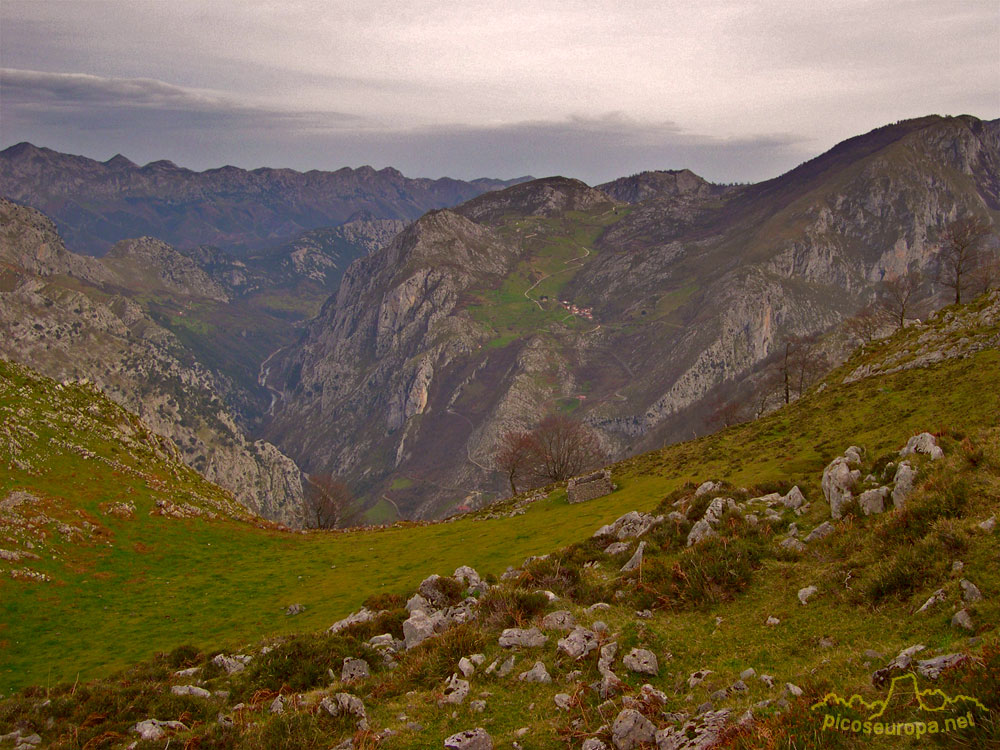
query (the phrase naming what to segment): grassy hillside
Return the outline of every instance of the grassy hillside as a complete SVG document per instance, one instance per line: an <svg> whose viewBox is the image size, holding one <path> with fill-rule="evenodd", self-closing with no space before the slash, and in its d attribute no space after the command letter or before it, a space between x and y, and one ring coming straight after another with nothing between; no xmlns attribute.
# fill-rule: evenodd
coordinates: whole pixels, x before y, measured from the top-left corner
<svg viewBox="0 0 1000 750"><path fill-rule="evenodd" d="M904 647L924 643L926 656L958 651L974 658L928 686L975 695L996 712L1000 658L994 626L1000 616L995 536L977 525L1000 510L1000 351L1000 294L963 308L947 309L927 323L859 352L802 400L755 422L631 459L613 468L618 490L602 499L570 506L558 487L520 512L512 502L451 522L345 533L291 533L239 518L220 493L168 458L95 428L110 418L85 419L93 403L101 416L111 407L89 388L63 388L3 362L0 401L7 444L0 476L0 498L29 491L54 522L31 531L39 561L0 562L0 693L41 684L0 705L0 734L21 720L41 729L48 714L55 722L45 741L72 748L104 735L107 747L126 740L129 725L146 718L185 719L199 747L327 747L352 733L352 723L315 708L345 656L365 656L374 675L349 690L363 696L373 730L394 729L388 748L436 748L452 732L483 725L500 746L509 746L526 726L525 748L579 747L586 736L604 737L624 704L621 692L608 703L585 686L599 678L595 655L576 663L555 650L556 632L543 648L520 650L514 677L541 659L556 682L538 685L477 672L468 701L444 711L437 704L460 657L483 652L487 664L508 654L496 645L500 627L536 623L543 612L568 608L585 626L602 619L619 647L616 671L632 698L647 680L668 696L666 707L640 707L663 727L661 710L693 713L706 700L739 714L758 703L754 730L730 729L733 746L868 747L869 738L826 732L808 707L830 692L880 697L869 676ZM864 448L864 472L879 473L914 433L933 431L946 454L941 462L917 457L918 489L903 511L868 518L854 512L836 524L836 533L798 553L778 546L792 521L805 533L831 517L820 486L823 467L852 444ZM481 599L477 623L453 628L402 656L390 671L363 641L383 632L402 636L403 602L425 576L469 565L491 578L530 555L550 554ZM715 539L688 550L683 540L712 495L694 499L691 485L711 478L729 483L716 493L741 500L799 485L810 505L802 516L787 510L754 526L740 514L727 513ZM636 573L617 572L635 548L610 556L590 537L597 528L632 510L685 511L685 518L650 531L644 564ZM376 623L353 627L340 636L302 635L275 642L275 635L321 630L363 603L387 611ZM200 682L231 695L207 699L165 694L174 668L201 666ZM220 649L256 653L263 638L276 647L244 672L227 678L208 659ZM962 577L974 581L985 597L970 607L977 639L951 625ZM148 514L157 498L215 508L219 517L180 519ZM2 547L26 550L23 504L0 513ZM619 663L633 645L652 649L661 661L657 677L633 675ZM973 733L936 738L979 747L998 741L998 725L984 714ZM748 691L712 697L749 667L776 677L776 688L747 678ZM76 518L96 527L83 541L58 532L58 523ZM102 678L139 659L144 665L71 695L71 682ZM136 505L133 519L107 515L102 504L129 500ZM925 616L911 613L939 587L948 600ZM235 732L221 728L215 716L239 701ZM299 708L272 715L267 707L279 691ZM50 440L50 434L104 457L86 459ZM26 567L46 575L50 581L14 579L9 571ZM809 584L819 591L805 607L795 594ZM556 692L572 697L568 711L553 710ZM711 669L703 683L689 687L688 675ZM543 587L561 598L552 604L532 592ZM805 691L801 699L782 691L787 681ZM373 747L374 735L360 732L357 747ZM306 605L302 615L283 614L293 602ZM596 613L586 608L602 600L614 605ZM486 713L474 712L473 699L486 700ZM49 708L36 708L44 695L53 698Z"/></svg>

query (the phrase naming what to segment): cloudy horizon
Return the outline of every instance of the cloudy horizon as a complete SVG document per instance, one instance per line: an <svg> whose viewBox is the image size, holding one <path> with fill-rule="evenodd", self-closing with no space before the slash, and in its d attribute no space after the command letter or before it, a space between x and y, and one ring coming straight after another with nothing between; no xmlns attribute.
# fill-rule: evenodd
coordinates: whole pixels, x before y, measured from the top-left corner
<svg viewBox="0 0 1000 750"><path fill-rule="evenodd" d="M118 0L4 1L0 14L0 149L23 141L104 161L118 152L140 164L164 158L197 171L221 166L335 169L345 166L395 167L409 176L472 178L561 174L593 184L647 169L690 169L714 182L757 181L776 176L847 138L895 121L932 114L1000 117L1000 5L894 0L877 4L846 0L819 5L770 0L752 6L731 0L638 3L625 10L613 3L507 3L502 12L485 3L452 4L431 0L407 3L249 2L122 2Z"/></svg>

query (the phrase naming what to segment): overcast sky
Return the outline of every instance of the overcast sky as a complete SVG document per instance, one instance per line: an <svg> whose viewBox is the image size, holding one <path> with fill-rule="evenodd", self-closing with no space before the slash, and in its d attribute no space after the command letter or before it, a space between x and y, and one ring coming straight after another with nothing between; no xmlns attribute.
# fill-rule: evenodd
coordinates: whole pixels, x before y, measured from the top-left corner
<svg viewBox="0 0 1000 750"><path fill-rule="evenodd" d="M331 169L347 166L395 166L409 176L499 177L562 174L595 183L645 169L690 169L716 181L755 181L775 176L846 138L897 120L929 114L972 114L988 120L1000 116L1000 0L668 0L615 2L329 0L1 0L0 13L0 148L23 140L103 160L119 152L140 163L162 158L199 170L224 165Z"/></svg>

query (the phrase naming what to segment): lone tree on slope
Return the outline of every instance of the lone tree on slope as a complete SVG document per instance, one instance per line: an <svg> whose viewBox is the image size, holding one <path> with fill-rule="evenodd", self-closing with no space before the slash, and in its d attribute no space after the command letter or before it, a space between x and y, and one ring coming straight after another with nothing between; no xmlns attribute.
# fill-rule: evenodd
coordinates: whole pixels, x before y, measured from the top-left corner
<svg viewBox="0 0 1000 750"><path fill-rule="evenodd" d="M982 262L983 246L991 231L990 223L979 217L969 216L950 223L941 235L938 263L938 283L954 292L954 304L961 304L962 293L969 283L973 274Z"/></svg>
<svg viewBox="0 0 1000 750"><path fill-rule="evenodd" d="M592 430L580 421L561 415L550 415L529 432L510 431L503 435L495 457L495 466L506 474L513 494L517 492L518 485L531 480L537 483L545 483L563 481L601 463L605 458L596 435Z"/></svg>
<svg viewBox="0 0 1000 750"><path fill-rule="evenodd" d="M913 272L882 281L878 290L878 302L880 309L892 319L897 329L904 328L907 313L912 312L921 282L921 275L917 272Z"/></svg>
<svg viewBox="0 0 1000 750"><path fill-rule="evenodd" d="M357 518L358 510L355 506L355 501L347 485L330 474L309 475L306 493L306 523L312 528L328 529L348 526Z"/></svg>

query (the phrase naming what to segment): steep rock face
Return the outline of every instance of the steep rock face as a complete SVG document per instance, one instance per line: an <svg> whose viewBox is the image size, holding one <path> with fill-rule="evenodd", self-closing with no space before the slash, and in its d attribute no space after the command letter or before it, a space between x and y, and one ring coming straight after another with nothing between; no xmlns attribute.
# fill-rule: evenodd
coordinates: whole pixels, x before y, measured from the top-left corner
<svg viewBox="0 0 1000 750"><path fill-rule="evenodd" d="M775 351L783 337L824 331L871 299L876 282L917 270L932 276L936 268L937 237L948 222L967 212L986 217L995 210L1000 160L1000 125L962 117L912 121L861 136L775 180L706 199L682 222L673 213L658 221L660 197L645 203L603 235L601 255L573 280L571 294L594 305L598 318L637 321L647 332L615 337L615 347L633 371L657 374L633 386L634 399L649 406L626 416L607 403L596 411L603 423L636 435L657 428L658 439L679 439L687 424L669 425L673 415L692 405L719 383L745 374ZM643 344L656 339L655 349Z"/></svg>
<svg viewBox="0 0 1000 750"><path fill-rule="evenodd" d="M229 299L227 291L192 259L180 253L162 241L149 237L120 241L102 258L103 266L114 274L114 282L130 290L145 289L161 289L172 294L198 297L225 302Z"/></svg>
<svg viewBox="0 0 1000 750"><path fill-rule="evenodd" d="M356 476L371 458L382 456L382 467L366 466L374 474L404 463L412 446L409 439L424 416L437 381L455 359L471 359L486 339L486 332L466 315L453 315L463 293L475 283L497 284L516 257L516 251L503 245L491 231L449 211L430 213L403 231L384 249L353 264L346 274L336 298L327 304L300 348L282 360L271 387L281 386L283 393L266 434L309 469Z"/></svg>
<svg viewBox="0 0 1000 750"><path fill-rule="evenodd" d="M642 201L626 208L576 181L552 178L516 186L420 220L385 249L352 265L338 294L312 326L301 348L283 354L281 395L268 436L297 459L347 476L364 492L384 493L395 479L423 484L401 501L403 514L431 515L497 486L491 456L504 430L531 426L547 411L565 407L600 429L603 446L615 456L705 430L706 404L715 388L750 376L781 349L785 338L824 332L871 300L877 281L914 270L934 273L937 237L949 221L967 212L991 218L1000 194L1000 122L932 117L882 128L846 142L776 180L748 187L715 187L688 173L641 175L604 186L616 198ZM604 227L586 248L579 239L582 227ZM561 278L543 298L540 285Z"/></svg>
<svg viewBox="0 0 1000 750"><path fill-rule="evenodd" d="M486 192L527 179L507 181L484 179L468 182L446 178L436 180L406 178L395 169L345 168L332 172L265 168L249 171L230 166L195 173L163 159L140 167L119 155L104 163L22 143L0 152L0 193L52 216L71 249L100 256L117 241L146 234L183 248L207 244L255 249L289 240L306 231L346 223L364 212L376 218L412 220L429 210L451 206Z"/></svg>
<svg viewBox="0 0 1000 750"><path fill-rule="evenodd" d="M5 205L0 216L0 258L4 258L4 284L0 289L0 354L58 380L87 378L118 403L138 415L158 433L174 441L184 462L229 491L246 506L265 517L293 525L300 525L303 502L301 475L294 463L271 444L250 440L236 424L218 395L227 387L197 361L172 333L154 322L136 302L113 291L122 280L120 260L136 249L140 258L174 253L155 242L140 241L110 261L111 269L94 260L68 253L51 223L32 209L11 210ZM43 259L44 270L52 271L44 277L12 261L21 257ZM74 275L80 267L86 272L82 277ZM93 283L104 280L102 289Z"/></svg>

